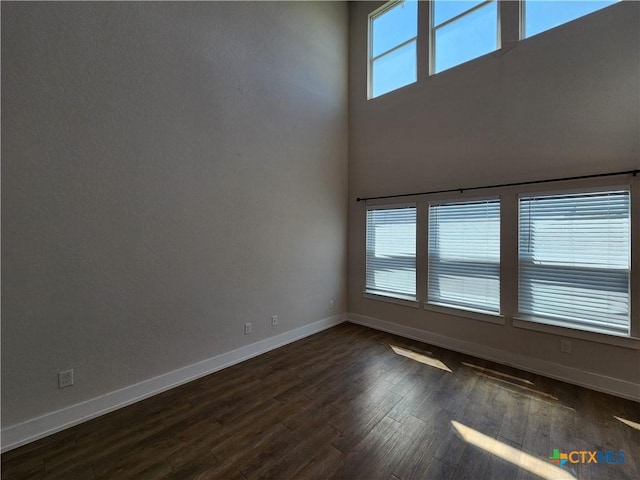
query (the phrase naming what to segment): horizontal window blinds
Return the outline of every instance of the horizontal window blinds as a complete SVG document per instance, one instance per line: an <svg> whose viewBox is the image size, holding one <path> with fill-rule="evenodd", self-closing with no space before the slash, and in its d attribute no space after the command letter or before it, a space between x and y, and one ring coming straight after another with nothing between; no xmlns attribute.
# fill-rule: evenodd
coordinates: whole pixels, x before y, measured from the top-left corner
<svg viewBox="0 0 640 480"><path fill-rule="evenodd" d="M615 334L629 335L630 241L630 191L615 191L547 196L521 197L519 204L519 312L526 318L575 328Z"/></svg>
<svg viewBox="0 0 640 480"><path fill-rule="evenodd" d="M412 207L372 209L367 211L366 243L366 292L415 300L416 296L416 208Z"/></svg>
<svg viewBox="0 0 640 480"><path fill-rule="evenodd" d="M428 269L428 302L433 304L456 307L493 313L500 313L500 203L498 199L485 201L429 205Z"/></svg>

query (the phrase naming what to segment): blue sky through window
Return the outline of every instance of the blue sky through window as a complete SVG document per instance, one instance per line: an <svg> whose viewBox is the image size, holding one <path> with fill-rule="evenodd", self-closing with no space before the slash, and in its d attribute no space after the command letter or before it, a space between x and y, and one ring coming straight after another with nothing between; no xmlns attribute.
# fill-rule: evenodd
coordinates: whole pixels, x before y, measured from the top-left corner
<svg viewBox="0 0 640 480"><path fill-rule="evenodd" d="M380 15L375 17L372 22L372 57L374 58L407 41L417 35L417 2L414 0L408 0L398 4Z"/></svg>
<svg viewBox="0 0 640 480"><path fill-rule="evenodd" d="M596 0L563 0L559 1L541 0L527 0L524 4L523 38L527 38L586 15L593 12L614 4L621 0L610 0L606 1Z"/></svg>

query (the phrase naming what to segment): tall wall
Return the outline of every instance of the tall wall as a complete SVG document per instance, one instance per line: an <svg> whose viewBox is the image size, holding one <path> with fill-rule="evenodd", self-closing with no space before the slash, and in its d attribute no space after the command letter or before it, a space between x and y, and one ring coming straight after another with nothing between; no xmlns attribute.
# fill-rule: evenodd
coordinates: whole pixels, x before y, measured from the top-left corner
<svg viewBox="0 0 640 480"><path fill-rule="evenodd" d="M346 310L348 8L343 3L237 2L96 2L2 2L2 430L259 341L341 314ZM75 386L58 390L57 371L75 369ZM253 322L253 334L243 335L244 322ZM271 314L280 316L277 328L270 327Z"/></svg>
<svg viewBox="0 0 640 480"><path fill-rule="evenodd" d="M356 203L354 198L593 174L640 168L640 3L625 1L434 76L420 75L417 83L367 101L367 17L381 2L351 3L350 15L349 258L348 309L353 320L404 333L469 352L640 399L640 343L636 340L619 341L606 336L578 333L558 328L534 330L514 326L513 317L517 310L517 189L484 190L479 195L497 194L503 196L502 278L504 325L373 300L363 296L365 280L365 202ZM635 221L633 262L634 336L640 337L640 242L640 222ZM609 184L633 184L634 212L640 211L640 185L637 178L612 178ZM418 259L418 293L424 301L426 288L426 260L424 252ZM585 187L608 184L595 181L530 187L530 190ZM426 220L426 204L434 195L393 200L419 202L419 220ZM572 338L573 354L560 353L558 337ZM436 198L471 198L473 193L442 195ZM418 228L418 241L426 244L423 227ZM423 36L418 47L426 45ZM418 71L426 72L422 62Z"/></svg>

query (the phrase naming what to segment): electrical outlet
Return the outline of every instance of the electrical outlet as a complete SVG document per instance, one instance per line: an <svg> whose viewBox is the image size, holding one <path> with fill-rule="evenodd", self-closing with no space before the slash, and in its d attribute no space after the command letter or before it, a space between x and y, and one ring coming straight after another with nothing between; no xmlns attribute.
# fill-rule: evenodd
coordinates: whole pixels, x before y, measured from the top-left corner
<svg viewBox="0 0 640 480"><path fill-rule="evenodd" d="M334 300L332 299L330 300L329 301L329 309L333 309L334 307Z"/></svg>
<svg viewBox="0 0 640 480"><path fill-rule="evenodd" d="M74 371L75 370L71 369L66 371L60 372L58 374L58 388L63 388L71 386L74 384Z"/></svg>
<svg viewBox="0 0 640 480"><path fill-rule="evenodd" d="M271 325L275 327L278 323L278 317L277 315L273 315L271 318Z"/></svg>
<svg viewBox="0 0 640 480"><path fill-rule="evenodd" d="M252 323L246 323L245 326L245 334L251 334L252 330Z"/></svg>
<svg viewBox="0 0 640 480"><path fill-rule="evenodd" d="M560 351L564 353L570 353L572 352L570 340L565 340L561 339L560 342Z"/></svg>

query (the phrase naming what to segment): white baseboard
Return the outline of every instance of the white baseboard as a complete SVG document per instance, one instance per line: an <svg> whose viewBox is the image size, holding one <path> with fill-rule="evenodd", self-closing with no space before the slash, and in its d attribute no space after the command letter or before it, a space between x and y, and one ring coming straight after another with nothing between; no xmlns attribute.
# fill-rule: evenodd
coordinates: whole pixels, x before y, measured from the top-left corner
<svg viewBox="0 0 640 480"><path fill-rule="evenodd" d="M635 383L535 358L441 335L371 317L350 313L348 313L348 321L361 325L441 347L534 373L605 393L640 402L640 385Z"/></svg>
<svg viewBox="0 0 640 480"><path fill-rule="evenodd" d="M121 389L9 427L1 430L1 451L5 452L115 410L217 371L332 327L346 321L346 314L339 314L239 348Z"/></svg>

